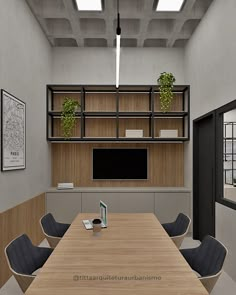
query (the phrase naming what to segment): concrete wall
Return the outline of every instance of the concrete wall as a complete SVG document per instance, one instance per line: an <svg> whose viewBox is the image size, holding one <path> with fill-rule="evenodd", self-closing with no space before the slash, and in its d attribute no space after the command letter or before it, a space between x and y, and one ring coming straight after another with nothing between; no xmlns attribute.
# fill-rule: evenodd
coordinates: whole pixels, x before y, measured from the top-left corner
<svg viewBox="0 0 236 295"><path fill-rule="evenodd" d="M236 0L231 0L225 1L219 0L215 0L212 4L187 46L185 54L185 71L186 83L191 84L191 117L193 119L232 100L236 99L235 94L235 76L236 60L235 56L236 48L236 37L235 33L236 21L235 15L236 7ZM216 204L216 237L222 241L229 249L230 253L225 266L225 269L232 278L236 280L236 245L235 232L236 212L219 204ZM185 173L187 186L191 187L192 181L192 140L186 150L186 162Z"/></svg>
<svg viewBox="0 0 236 295"><path fill-rule="evenodd" d="M45 87L51 80L51 48L43 33L25 1L23 0L0 0L0 38L1 42L0 49L0 87L26 102L26 117L27 122L26 129L26 169L22 170L5 172L0 172L0 212L12 207L28 199L45 191L50 183L50 158L49 147L46 141L46 110Z"/></svg>
<svg viewBox="0 0 236 295"><path fill-rule="evenodd" d="M62 83L67 84L111 84L115 85L116 79L115 75L116 71L116 67L115 63L116 57L116 53L115 49L111 48L53 48L53 58L52 75L53 83L58 84ZM184 84L184 49L168 48L122 48L121 51L120 76L120 85L125 84L151 85L157 83L157 79L160 73L164 71L171 72L176 76L176 84Z"/></svg>

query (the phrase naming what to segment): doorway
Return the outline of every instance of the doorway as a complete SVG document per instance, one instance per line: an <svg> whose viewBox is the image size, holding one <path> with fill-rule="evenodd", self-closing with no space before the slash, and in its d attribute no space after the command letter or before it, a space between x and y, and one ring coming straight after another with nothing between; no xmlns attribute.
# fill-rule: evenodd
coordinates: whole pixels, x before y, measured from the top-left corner
<svg viewBox="0 0 236 295"><path fill-rule="evenodd" d="M206 114L198 118L193 121L193 238L196 239L201 240L207 235L215 236L215 111Z"/></svg>

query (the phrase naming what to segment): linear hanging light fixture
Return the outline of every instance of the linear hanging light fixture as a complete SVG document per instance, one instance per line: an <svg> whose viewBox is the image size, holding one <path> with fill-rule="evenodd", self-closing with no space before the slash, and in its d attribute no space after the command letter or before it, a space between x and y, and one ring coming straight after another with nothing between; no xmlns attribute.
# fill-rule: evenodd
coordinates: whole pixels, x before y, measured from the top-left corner
<svg viewBox="0 0 236 295"><path fill-rule="evenodd" d="M116 88L120 87L119 86L119 81L120 63L120 43L121 31L120 22L119 5L119 0L117 0L117 20L116 37Z"/></svg>

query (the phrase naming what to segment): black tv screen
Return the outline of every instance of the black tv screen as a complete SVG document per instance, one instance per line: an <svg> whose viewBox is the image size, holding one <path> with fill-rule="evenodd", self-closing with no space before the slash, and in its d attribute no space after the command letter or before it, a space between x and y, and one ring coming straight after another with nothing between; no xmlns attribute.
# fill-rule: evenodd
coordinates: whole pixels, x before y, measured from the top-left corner
<svg viewBox="0 0 236 295"><path fill-rule="evenodd" d="M135 149L131 148L93 148L93 179L98 180L130 180L147 179L147 149L143 148L139 148Z"/></svg>

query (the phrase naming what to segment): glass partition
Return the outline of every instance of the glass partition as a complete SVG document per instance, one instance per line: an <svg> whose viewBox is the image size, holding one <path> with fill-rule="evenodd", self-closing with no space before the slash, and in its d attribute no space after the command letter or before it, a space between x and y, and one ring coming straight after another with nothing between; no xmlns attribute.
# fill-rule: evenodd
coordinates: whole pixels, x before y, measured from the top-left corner
<svg viewBox="0 0 236 295"><path fill-rule="evenodd" d="M223 113L223 119L224 117L223 124L223 183L224 187L223 194L223 198L236 202L236 109Z"/></svg>

